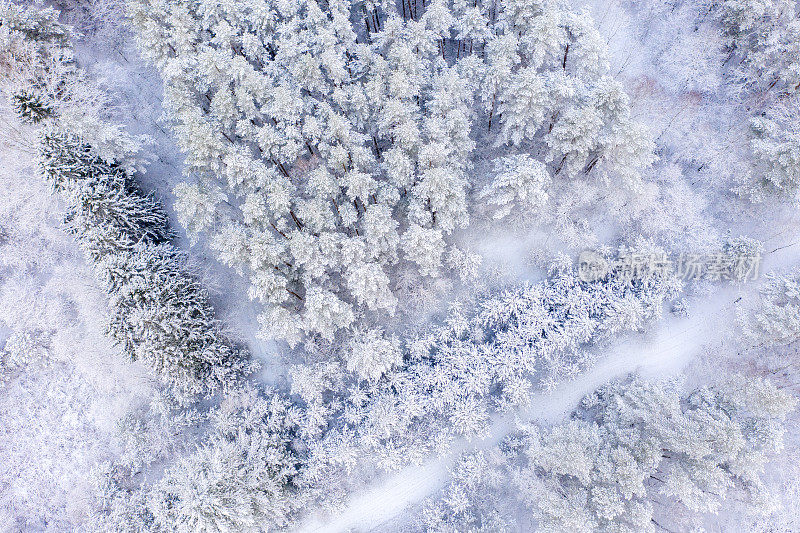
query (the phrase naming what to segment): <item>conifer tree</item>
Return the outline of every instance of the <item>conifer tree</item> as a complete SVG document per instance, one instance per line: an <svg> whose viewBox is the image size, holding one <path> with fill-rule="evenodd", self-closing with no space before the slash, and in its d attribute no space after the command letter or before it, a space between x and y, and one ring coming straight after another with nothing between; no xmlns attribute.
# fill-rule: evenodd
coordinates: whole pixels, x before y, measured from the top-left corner
<svg viewBox="0 0 800 533"><path fill-rule="evenodd" d="M493 449L467 454L455 466L453 478L437 501L428 505L421 521L427 527L438 526L440 530L463 530L496 524L503 528L533 518L541 531L647 531L684 529L690 526L681 517L718 513L727 498L736 498L757 514L769 497L760 478L766 460L782 449L784 419L797 402L788 394L763 380L734 376L729 380L684 394L675 383L650 382L637 378L607 385L584 398L568 420L547 428L526 424ZM532 516L528 517L508 501L516 499L527 506Z"/></svg>
<svg viewBox="0 0 800 533"><path fill-rule="evenodd" d="M299 457L292 447L294 430L291 409L287 402L274 394L260 396L254 389L247 387L227 396L212 416L213 430L210 441L172 467L149 495L149 507L152 511L154 525L160 529L183 532L200 531L218 532L281 529L287 525L291 513L302 507L294 482L297 476Z"/></svg>
<svg viewBox="0 0 800 533"><path fill-rule="evenodd" d="M511 155L546 156L547 173L594 187L620 184L632 194L638 187L641 170L652 162L652 143L630 117L629 105L619 85L610 79L606 47L586 12L574 13L561 0L503 2L492 4L445 1L353 4L341 1L267 2L263 4L130 0L130 11L144 54L157 65L165 82L165 105L194 180L176 187L178 217L192 235L206 234L222 260L248 276L254 286L250 296L268 304L262 334L296 342L317 338L345 341L362 324L361 314L385 321L391 318L400 292L387 281L403 271L409 285L421 285L441 277L458 277L445 258L465 254L455 248L451 234L469 223L474 206L475 162L485 152L477 141ZM354 279L357 270L368 274L371 296ZM514 210L528 207L500 198L490 201ZM508 197L507 183L486 188Z"/></svg>
<svg viewBox="0 0 800 533"><path fill-rule="evenodd" d="M74 232L109 292L111 311L108 321L109 332L132 359L142 359L152 366L158 376L183 399L233 386L247 367L246 354L231 345L214 317L207 293L188 271L183 255L169 243L172 237L166 213L154 197L139 191L130 172L138 164L114 158L136 150L136 141L111 124L107 125L89 109L80 110L83 115L74 114L76 106L80 107L83 75L74 63L68 29L59 23L54 9L25 9L3 3L0 7L3 36L9 46L3 50L11 69L20 67L20 72L7 82L15 91L12 100L21 119L40 127L40 166L44 177L66 202L68 227ZM84 138L82 128L93 123L108 146L95 147Z"/></svg>

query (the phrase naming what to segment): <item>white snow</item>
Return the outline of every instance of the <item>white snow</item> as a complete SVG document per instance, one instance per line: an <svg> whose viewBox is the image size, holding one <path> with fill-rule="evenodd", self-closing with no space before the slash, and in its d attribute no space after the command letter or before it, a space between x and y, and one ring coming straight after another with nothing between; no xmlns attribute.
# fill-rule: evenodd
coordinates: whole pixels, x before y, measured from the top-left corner
<svg viewBox="0 0 800 533"><path fill-rule="evenodd" d="M582 398L604 384L632 373L638 373L643 376L662 379L678 375L706 345L722 342L735 326L733 309L738 299L757 289L757 282L742 286L726 285L718 286L711 296L696 302L690 309L690 316L679 318L667 315L652 332L631 335L602 349L598 364L584 374L550 393L543 392L533 396L531 403L521 412L496 420L486 438L457 442L447 455L409 466L380 480L362 492L356 494L333 516L314 516L301 525L298 532L329 533L353 531L381 531L383 526L400 516L404 510L422 501L444 486L449 476L449 470L459 455L465 451L489 447L498 443L516 428L518 421L557 422L574 409ZM764 254L763 269L768 270L800 261L800 246L787 242L778 250Z"/></svg>
<svg viewBox="0 0 800 533"><path fill-rule="evenodd" d="M708 249L718 245L726 232L762 239L767 247L761 272L800 266L800 219L797 208L772 199L759 207L736 197L729 191L737 176L750 169L746 107L730 95L721 58L721 36L707 24L695 26L698 2L665 3L583 0L574 4L588 6L611 50L612 70L631 96L633 114L652 129L661 158L649 175L661 191L640 221L611 221L596 231L601 243L643 235L680 250ZM99 317L102 299L76 244L61 229L57 202L46 196L45 186L37 182L30 153L20 154L8 148L8 139L0 144L0 182L3 186L0 214L21 228L33 221L42 223L29 237L31 260L48 263L29 285L13 285L7 280L22 273L2 271L3 261L17 260L6 246L0 256L0 302L34 300L40 294L39 306L76 304L75 324L56 326L52 352L57 368L32 372L0 395L0 412L19 413L0 422L0 474L10 472L22 479L13 495L0 475L0 523L12 517L3 505L35 520L57 515L65 529L81 522L89 506L88 468L114 455L114 423L136 402L149 396L148 376L142 368L117 360L122 355L104 338ZM667 315L646 332L620 337L597 349L597 365L551 392L535 394L526 409L494 419L486 438L457 441L447 452L380 478L351 495L336 512L325 514L312 510L297 532L385 531L408 510L434 494L448 482L451 467L463 452L494 446L524 421L551 423L563 419L585 395L608 382L635 372L659 380L682 374L705 350L737 350L735 303L756 293L757 282L742 286L728 284L699 287L689 295L689 317ZM114 0L104 12L101 3L93 0L82 7L111 22L103 35L88 34L78 48L79 61L94 79L105 80L118 106L113 115L133 133L146 133L156 140L149 149L155 159L141 179L143 186L163 199L172 216L173 186L184 178L182 158L162 114L159 75L139 57ZM217 262L203 242L191 249L182 234L179 244L187 249L233 337L247 343L264 365L262 377L267 384L281 380L290 361L278 360L279 345L255 338L259 308L246 298L247 281ZM495 232L474 229L462 238L484 256L485 277L491 282L508 283L541 278L540 264L564 247L555 234L513 232L503 226ZM55 462L58 489L46 492L46 461ZM6 327L9 309L0 310L0 352L13 330ZM800 431L790 427L794 454ZM15 405L30 399L28 408L19 411ZM54 509L69 499L70 509ZM735 523L719 530L736 530Z"/></svg>

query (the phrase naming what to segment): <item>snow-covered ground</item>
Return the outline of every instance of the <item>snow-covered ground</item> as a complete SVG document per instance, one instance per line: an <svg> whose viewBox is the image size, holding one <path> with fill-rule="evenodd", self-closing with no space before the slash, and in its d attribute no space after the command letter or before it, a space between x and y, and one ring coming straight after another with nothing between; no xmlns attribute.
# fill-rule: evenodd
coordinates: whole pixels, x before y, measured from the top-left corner
<svg viewBox="0 0 800 533"><path fill-rule="evenodd" d="M5 130L0 151L0 188L3 192L0 207L0 225L5 239L0 248L0 366L4 380L0 384L0 523L10 531L37 530L67 530L86 521L92 509L95 477L103 462L115 459L120 452L117 422L148 400L153 390L152 378L142 365L130 362L105 334L106 299L74 238L64 231L62 207L38 175L34 154ZM8 109L1 109L0 122L9 126Z"/></svg>
<svg viewBox="0 0 800 533"><path fill-rule="evenodd" d="M0 229L12 233L12 243L0 248L0 304L0 352L15 334L27 329L46 339L46 363L36 363L0 388L0 459L0 523L25 514L31 520L18 528L66 528L86 520L93 470L120 454L115 424L154 394L150 374L139 364L126 362L118 347L113 347L103 332L104 298L72 237L61 229L61 207L36 175L32 149L9 133L0 153L0 185L5 192L0 218ZM632 242L637 234L647 236L674 252L715 250L727 236L747 235L765 243L761 273L800 266L800 220L795 207L782 203L753 206L730 191L748 164L747 105L726 82L726 65L720 37L702 17L699 2L676 2L671 11L664 2L585 1L576 3L590 10L611 51L611 70L630 96L633 116L646 125L655 140L659 159L645 176L654 184L650 205L623 205L628 211L596 218L595 244ZM456 441L445 454L429 458L378 479L349 495L335 512L309 511L296 530L306 532L385 531L409 510L445 487L456 459L466 451L492 447L517 428L518 422L554 423L564 419L583 397L604 384L632 373L663 380L684 373L707 354L747 351L739 336L735 304L756 297L759 281L743 284L691 284L686 295L687 317L669 313L643 332L622 336L595 349L597 364L552 392L537 392L523 410L494 419L485 438ZM137 180L163 201L179 234L178 241L211 294L219 316L233 338L246 344L262 364L261 380L285 389L289 365L281 345L257 338L259 306L247 297L248 280L218 262L204 240L191 246L175 216L173 186L185 179L183 159L162 113L161 82L157 71L139 56L131 33L113 2L107 12L91 1L83 8L120 26L86 33L77 44L78 63L108 91L116 105L111 116L135 134L146 134L154 140L145 148L152 162ZM499 225L463 236L483 257L486 286L540 281L544 265L560 251L574 252L556 236ZM788 448L796 448L799 431L796 425L789 427ZM67 11L67 20L78 21L84 10ZM737 526L718 521L719 531L734 531ZM48 494L46 476L57 476ZM770 483L780 484L780 476L772 472Z"/></svg>
<svg viewBox="0 0 800 533"><path fill-rule="evenodd" d="M384 525L401 515L403 511L433 494L447 482L450 469L459 455L466 451L494 446L515 429L518 422L534 422L553 423L562 419L577 406L580 400L604 384L632 373L664 379L677 375L689 365L694 357L709 345L718 343L726 330L730 330L735 300L745 292L737 287L726 287L693 308L690 317L678 318L669 315L652 330L644 334L636 334L598 350L598 362L590 371L550 392L541 392L533 396L529 405L519 412L494 421L486 438L457 442L446 456L432 458L428 461L412 465L379 481L351 498L340 511L324 517L308 520L298 531L314 532L381 531Z"/></svg>
<svg viewBox="0 0 800 533"><path fill-rule="evenodd" d="M589 371L549 392L541 392L533 396L529 405L519 412L495 420L486 438L457 442L446 455L434 457L384 477L350 498L338 511L319 517L311 517L296 530L304 532L383 531L386 525L442 488L448 482L451 467L463 452L494 446L518 427L518 423L531 422L554 423L564 419L578 404L582 398L607 383L634 373L646 378L667 379L678 375L704 352L727 349L734 344L738 327L735 320L735 304L743 298L754 295L758 289L758 282L717 287L711 295L697 297L691 306L689 316L683 317L668 315L649 331L639 334L632 334L598 350L598 363ZM764 256L763 267L767 272L783 266L797 264L800 260L800 243L787 243Z"/></svg>

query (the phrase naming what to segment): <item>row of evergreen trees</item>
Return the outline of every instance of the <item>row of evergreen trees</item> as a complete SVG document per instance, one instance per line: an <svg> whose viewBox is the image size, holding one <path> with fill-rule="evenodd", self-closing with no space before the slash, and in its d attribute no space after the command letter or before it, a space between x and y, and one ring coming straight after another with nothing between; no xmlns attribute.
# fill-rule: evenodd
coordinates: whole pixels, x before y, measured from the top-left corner
<svg viewBox="0 0 800 533"><path fill-rule="evenodd" d="M66 130L54 128L44 134L41 146L41 165L45 177L67 201L69 226L77 236L93 263L110 296L109 332L131 358L144 360L167 382L183 393L204 393L233 384L246 366L246 354L231 345L222 333L205 289L186 271L185 258L170 242L171 235L166 214L154 198L137 190L130 176L118 164L105 162L75 135Z"/></svg>
<svg viewBox="0 0 800 533"><path fill-rule="evenodd" d="M82 107L80 94L92 90L73 58L69 29L59 23L57 11L0 4L0 31L5 32L4 58L15 73L2 85L20 119L39 130L38 155L43 176L67 206L66 225L77 238L109 296L108 333L132 359L145 361L166 385L145 411L133 414L120 425L124 451L116 461L101 470L98 501L92 521L97 530L212 531L262 527L264 523L283 525L299 500L291 498L292 480L302 463L293 448L295 413L284 396L248 386L246 376L255 368L246 351L225 337L205 289L190 272L185 255L171 243L173 236L166 213L157 199L138 188L131 170L137 163L124 157L108 158L71 119L93 111ZM217 393L218 402L209 410L192 400ZM138 475L152 466L165 475L152 479ZM121 133L110 143L125 146L130 139Z"/></svg>
<svg viewBox="0 0 800 533"><path fill-rule="evenodd" d="M50 125L42 135L40 152L43 175L68 204L67 220L70 230L76 234L109 293L111 309L109 332L131 358L144 360L167 382L179 392L193 394L209 392L233 383L246 366L246 355L233 346L224 338L205 290L186 270L185 258L170 242L172 235L166 214L157 200L137 189L130 175L117 163L104 161L74 133L57 125ZM31 90L14 95L15 106L23 119L34 123L53 116L50 107Z"/></svg>
<svg viewBox="0 0 800 533"><path fill-rule="evenodd" d="M138 189L129 171L120 162L107 160L97 155L97 151L60 120L59 109L75 92L77 67L71 57L71 45L65 36L70 33L54 20L52 12L46 11L36 17L34 13L19 10L16 17L3 17L9 31L19 33L28 46L38 49L34 53L28 52L28 59L38 65L39 78L28 78L29 87L18 87L10 101L23 121L41 126L40 163L44 177L67 204L67 225L78 238L109 294L108 332L132 359L146 361L174 391L185 396L206 393L231 385L248 366L246 353L232 345L223 334L205 290L188 272L184 255L170 243L172 236L167 215L156 198ZM48 91L46 87L58 87L58 92Z"/></svg>

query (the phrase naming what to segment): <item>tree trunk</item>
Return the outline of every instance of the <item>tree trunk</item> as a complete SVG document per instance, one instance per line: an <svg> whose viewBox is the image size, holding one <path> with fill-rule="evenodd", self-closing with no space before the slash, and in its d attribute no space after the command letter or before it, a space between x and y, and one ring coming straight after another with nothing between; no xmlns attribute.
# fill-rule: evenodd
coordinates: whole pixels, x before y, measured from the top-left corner
<svg viewBox="0 0 800 533"><path fill-rule="evenodd" d="M493 96L492 105L489 116L488 127L487 132L491 130L493 116L495 109L497 92L495 95Z"/></svg>

